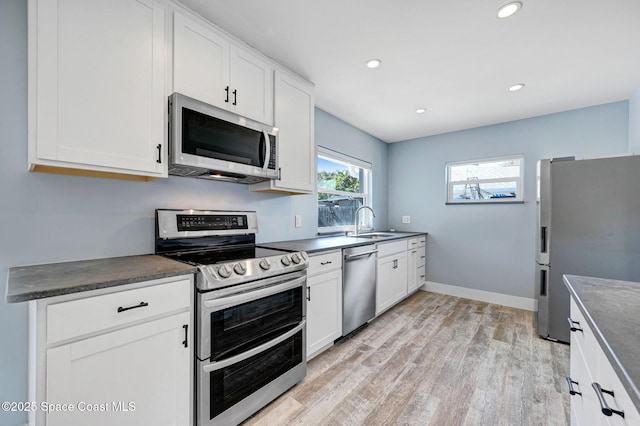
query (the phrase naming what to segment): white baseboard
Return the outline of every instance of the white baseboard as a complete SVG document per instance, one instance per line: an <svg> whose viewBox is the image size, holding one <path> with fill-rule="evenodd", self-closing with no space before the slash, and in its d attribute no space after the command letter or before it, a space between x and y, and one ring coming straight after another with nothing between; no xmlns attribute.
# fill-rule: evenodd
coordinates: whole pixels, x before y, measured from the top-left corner
<svg viewBox="0 0 640 426"><path fill-rule="evenodd" d="M457 286L427 281L421 288L423 290L464 298L495 304L521 309L531 311L537 311L537 301L534 299L508 295L480 290Z"/></svg>

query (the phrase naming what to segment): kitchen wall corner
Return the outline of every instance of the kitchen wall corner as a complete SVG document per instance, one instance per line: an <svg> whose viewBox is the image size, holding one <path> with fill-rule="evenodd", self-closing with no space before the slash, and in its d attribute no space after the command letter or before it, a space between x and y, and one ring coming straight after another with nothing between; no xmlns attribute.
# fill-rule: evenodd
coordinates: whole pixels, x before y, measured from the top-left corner
<svg viewBox="0 0 640 426"><path fill-rule="evenodd" d="M640 87L638 87L629 100L629 152L640 155Z"/></svg>

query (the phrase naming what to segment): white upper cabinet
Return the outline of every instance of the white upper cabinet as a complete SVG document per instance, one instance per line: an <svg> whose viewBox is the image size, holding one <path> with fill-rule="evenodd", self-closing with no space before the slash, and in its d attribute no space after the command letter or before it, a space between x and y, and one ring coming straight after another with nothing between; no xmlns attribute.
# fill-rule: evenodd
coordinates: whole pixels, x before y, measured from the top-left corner
<svg viewBox="0 0 640 426"><path fill-rule="evenodd" d="M314 105L313 86L309 83L286 72L275 70L275 111L274 124L279 130L278 162L279 168L279 179L251 185L251 190L296 194L297 193L312 193L315 188L315 155L314 132Z"/></svg>
<svg viewBox="0 0 640 426"><path fill-rule="evenodd" d="M273 68L258 56L246 50L232 46L230 53L230 88L229 101L231 105L231 109L240 115L259 121L266 124L273 125Z"/></svg>
<svg viewBox="0 0 640 426"><path fill-rule="evenodd" d="M174 91L221 108L228 108L227 92L229 83L229 59L230 43L225 37L209 28L188 19L178 13L174 13L174 67L173 71L174 83Z"/></svg>
<svg viewBox="0 0 640 426"><path fill-rule="evenodd" d="M235 112L240 115L269 125L273 125L273 69L269 62L248 50L234 44L223 34L217 31L214 27L199 23L176 12L174 16L174 43L173 47L174 63L174 71L173 90L206 103Z"/></svg>
<svg viewBox="0 0 640 426"><path fill-rule="evenodd" d="M166 107L165 4L152 0L29 0L29 170L50 172L141 179L167 177L165 139Z"/></svg>

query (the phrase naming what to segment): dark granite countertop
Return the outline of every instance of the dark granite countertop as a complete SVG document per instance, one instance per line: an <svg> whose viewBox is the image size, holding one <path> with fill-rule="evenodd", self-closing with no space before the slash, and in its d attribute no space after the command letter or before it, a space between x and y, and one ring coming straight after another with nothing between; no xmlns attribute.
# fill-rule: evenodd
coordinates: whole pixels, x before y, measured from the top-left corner
<svg viewBox="0 0 640 426"><path fill-rule="evenodd" d="M155 255L139 255L131 256L79 261L27 266L9 268L6 296L7 303L19 302L128 284L150 280L195 273L196 267Z"/></svg>
<svg viewBox="0 0 640 426"><path fill-rule="evenodd" d="M391 236L376 238L353 237L341 235L333 236L321 236L305 239L264 243L256 244L261 247L289 251L303 251L310 253L353 247L398 239L415 237L428 234L425 232L401 232L381 231L380 233Z"/></svg>
<svg viewBox="0 0 640 426"><path fill-rule="evenodd" d="M638 316L640 305L640 283L634 282L569 275L564 275L564 282L592 330L608 359L638 411L640 411L640 355L640 330Z"/></svg>

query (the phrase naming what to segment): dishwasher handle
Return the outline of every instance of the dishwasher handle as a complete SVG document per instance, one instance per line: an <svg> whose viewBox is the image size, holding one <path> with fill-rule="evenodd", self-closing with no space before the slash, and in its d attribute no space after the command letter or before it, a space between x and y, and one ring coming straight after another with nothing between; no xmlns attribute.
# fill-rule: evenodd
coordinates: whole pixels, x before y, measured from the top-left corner
<svg viewBox="0 0 640 426"><path fill-rule="evenodd" d="M378 251L377 249L369 251L350 255L345 255L344 257L345 261L356 259L362 257L369 256L369 255L377 253Z"/></svg>

